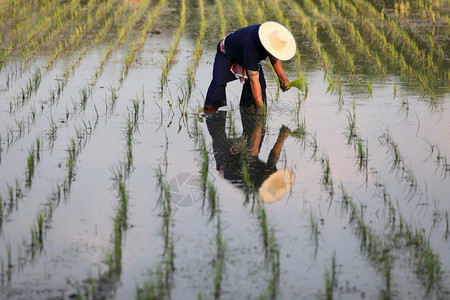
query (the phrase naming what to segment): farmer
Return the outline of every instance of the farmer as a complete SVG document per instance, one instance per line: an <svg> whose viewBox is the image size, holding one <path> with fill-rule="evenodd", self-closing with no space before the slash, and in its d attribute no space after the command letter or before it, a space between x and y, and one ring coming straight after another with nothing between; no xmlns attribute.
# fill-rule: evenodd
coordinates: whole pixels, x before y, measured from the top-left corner
<svg viewBox="0 0 450 300"><path fill-rule="evenodd" d="M214 112L220 107L227 105L225 90L227 83L238 78L244 83L240 101L240 108L246 108L251 107L256 108L260 114L264 113L266 102L266 84L263 71L260 62L268 57L279 79L282 91L288 90L287 84L289 81L285 75L280 61L290 60L296 54L296 42L290 31L282 25L273 21L269 21L259 25L253 25L240 29L229 34L218 43L213 70L213 77L207 93L204 105L205 112Z"/></svg>

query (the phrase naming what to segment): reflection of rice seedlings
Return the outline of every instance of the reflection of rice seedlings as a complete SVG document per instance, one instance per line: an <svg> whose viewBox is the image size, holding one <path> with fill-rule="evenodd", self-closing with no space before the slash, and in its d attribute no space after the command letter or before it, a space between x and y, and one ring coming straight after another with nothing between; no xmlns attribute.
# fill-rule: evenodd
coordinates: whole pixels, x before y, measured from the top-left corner
<svg viewBox="0 0 450 300"><path fill-rule="evenodd" d="M173 273L175 269L174 262L174 243L172 234L170 230L172 223L170 200L171 202L170 194L170 188L164 177L160 165L156 171L157 183L159 191L159 196L157 204L160 208L160 216L162 217L163 223L161 230L161 234L164 241L164 251L162 255L162 259L157 268L156 274L152 281L144 283L144 287L138 287L136 292L137 294L136 299L161 299L170 298L170 292L172 287Z"/></svg>
<svg viewBox="0 0 450 300"><path fill-rule="evenodd" d="M246 164L245 160L242 160L241 168L243 181L244 187L244 191L245 199L244 204L247 204L249 201L250 192L252 189L252 184L250 180L250 175L247 168L247 164Z"/></svg>
<svg viewBox="0 0 450 300"><path fill-rule="evenodd" d="M175 52L178 47L178 45L185 28L186 16L186 5L185 0L182 0L181 4L180 19L179 26L174 39L173 43L170 48L169 52L165 54L165 61L161 63L162 76L161 79L161 88L167 83L168 78L168 74L174 62L175 58Z"/></svg>
<svg viewBox="0 0 450 300"><path fill-rule="evenodd" d="M372 97L373 88L372 87L372 82L369 80L367 83L368 93L369 97Z"/></svg>

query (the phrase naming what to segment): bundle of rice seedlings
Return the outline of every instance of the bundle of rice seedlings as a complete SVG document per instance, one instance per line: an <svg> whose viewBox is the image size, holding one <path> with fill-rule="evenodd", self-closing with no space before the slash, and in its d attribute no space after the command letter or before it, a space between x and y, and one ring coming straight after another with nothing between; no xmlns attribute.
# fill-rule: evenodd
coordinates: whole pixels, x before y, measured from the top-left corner
<svg viewBox="0 0 450 300"><path fill-rule="evenodd" d="M304 79L301 77L293 81L288 82L287 85L288 88L294 87L302 91L304 91L305 86L304 83Z"/></svg>

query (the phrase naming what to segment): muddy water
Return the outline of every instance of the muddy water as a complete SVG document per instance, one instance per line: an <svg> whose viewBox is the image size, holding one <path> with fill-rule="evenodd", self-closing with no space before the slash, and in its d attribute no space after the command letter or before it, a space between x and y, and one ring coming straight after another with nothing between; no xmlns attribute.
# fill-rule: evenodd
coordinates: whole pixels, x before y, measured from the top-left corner
<svg viewBox="0 0 450 300"><path fill-rule="evenodd" d="M398 299L447 298L450 266L448 227L450 170L446 160L450 147L449 86L441 86L433 99L425 98L416 86L392 71L384 77L358 72L354 75L342 73L342 94L328 90L329 84L311 46L298 31L299 48L302 55L302 71L308 83L307 97L293 89L281 94L268 64L264 64L268 85L268 114L265 119L249 118L238 109L241 84L233 81L227 88L228 106L213 116L203 116L201 109L210 80L217 36L217 20L208 21L215 26L207 30L193 91L184 116L177 102L184 94L186 68L195 50L196 28L190 24L182 37L165 88L160 85L162 54L170 48L177 25L166 21L179 15L173 4L161 12L163 17L155 26L156 32L150 33L122 86L118 85L120 70L136 31L113 53L92 92L85 110L74 108L81 97L80 90L88 84L106 46L102 44L90 49L69 80L59 101L51 106L47 99L66 63L70 63L77 54L66 54L53 70L43 76L39 89L20 110L11 114L8 103L25 85L33 70L27 71L8 88L2 85L2 101L0 105L2 146L0 173L0 194L5 204L0 240L1 280L1 298L15 299L44 298L68 298L87 290L86 298L101 297L120 299L136 297L136 289L158 278L158 269L167 258L161 230L163 226L156 170L161 167L171 195L170 233L173 240L174 254L170 294L172 298L215 297L214 279L217 262L217 215L220 215L221 232L225 245L220 291L222 299L268 296L274 261L265 248L257 199L250 194L247 202L239 157L234 168L224 169L217 153L230 150L216 147L217 136L212 127L223 129L233 148L235 159L255 132L262 135L258 156L246 162L250 171L291 169L295 176L294 184L277 202L264 204L268 227L279 250L279 266L275 291L279 299L308 299L325 297L325 272L331 272L333 255L336 262L333 296L338 299L378 298L386 288L385 262L390 262L391 292ZM127 116L132 109L132 99L140 102L138 127L132 141L133 164L125 183L128 197L127 224L121 242L120 270L112 272L108 262L114 239L114 219L120 205L112 178L116 167L125 161ZM27 156L37 137L41 140L40 162L36 163L31 188L9 207L9 190L26 178ZM208 161L208 180L216 187L219 206L213 219L202 190L201 171L203 162L198 136L201 132L205 138ZM82 142L69 192L47 208L67 177L67 160L71 139ZM430 249L441 271L438 278L429 280L417 261L428 253L423 249ZM292 132L299 128L305 128L305 136L290 134L285 137L275 166L266 167L281 131L286 133L286 126ZM362 163L349 136L349 116L355 116L355 138L361 138L368 152ZM53 213L45 219L43 239L35 246L30 234L37 226L37 215L44 210ZM299 77L294 62L286 62L284 66L290 80ZM371 234L371 248L361 234L361 219ZM118 88L115 109L110 109L111 88ZM405 227L425 235L424 241L407 235ZM57 124L56 138L50 140L51 120ZM5 79L14 65L7 65L0 72ZM324 179L327 160L332 183ZM12 131L17 138L8 143L7 133ZM88 133L79 139L76 132L86 128ZM386 136L398 147L397 157ZM17 123L26 120L20 134ZM196 14L187 10L193 24ZM35 65L45 65L45 59L40 58ZM35 121L27 119L35 109ZM368 81L372 82L372 94L368 90ZM349 197L356 210L349 208ZM207 6L209 13L217 8ZM252 181L258 187L261 179Z"/></svg>

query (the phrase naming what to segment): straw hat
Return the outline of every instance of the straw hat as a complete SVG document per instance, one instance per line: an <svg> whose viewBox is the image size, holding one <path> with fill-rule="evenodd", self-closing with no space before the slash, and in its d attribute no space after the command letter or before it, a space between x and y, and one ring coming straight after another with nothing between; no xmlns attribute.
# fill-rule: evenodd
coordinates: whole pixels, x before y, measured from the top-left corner
<svg viewBox="0 0 450 300"><path fill-rule="evenodd" d="M258 200L265 202L274 202L278 200L288 192L291 188L293 184L295 176L293 171L289 169L282 169L274 173L265 180L259 189L258 194Z"/></svg>
<svg viewBox="0 0 450 300"><path fill-rule="evenodd" d="M295 55L296 51L296 43L294 38L292 34L286 27L279 23L274 21L268 21L261 24L258 32L260 40L264 48L272 55L281 61L285 61L291 59Z"/></svg>

